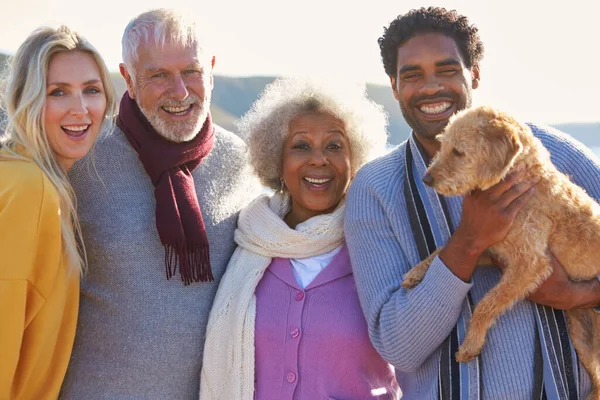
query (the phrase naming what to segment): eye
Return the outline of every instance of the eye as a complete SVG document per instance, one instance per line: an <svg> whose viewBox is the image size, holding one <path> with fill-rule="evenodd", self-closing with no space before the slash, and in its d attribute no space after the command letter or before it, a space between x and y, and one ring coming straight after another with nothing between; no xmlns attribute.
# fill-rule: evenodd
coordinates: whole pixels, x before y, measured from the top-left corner
<svg viewBox="0 0 600 400"><path fill-rule="evenodd" d="M452 154L458 157L462 157L466 154L463 152L462 152L455 148L452 148Z"/></svg>
<svg viewBox="0 0 600 400"><path fill-rule="evenodd" d="M159 73L154 74L150 77L155 78L163 78L167 75L165 73L161 72Z"/></svg>
<svg viewBox="0 0 600 400"><path fill-rule="evenodd" d="M201 71L190 69L183 72L187 75L199 74L200 72Z"/></svg>
<svg viewBox="0 0 600 400"><path fill-rule="evenodd" d="M308 144L303 142L298 142L292 146L292 149L301 149L299 150L307 149L309 148Z"/></svg>
<svg viewBox="0 0 600 400"><path fill-rule="evenodd" d="M327 147L328 149L335 150L339 150L343 148L343 146L341 144L337 143L330 143Z"/></svg>
<svg viewBox="0 0 600 400"><path fill-rule="evenodd" d="M454 75L457 71L454 69L446 69L439 71L440 76L441 75L448 76Z"/></svg>
<svg viewBox="0 0 600 400"><path fill-rule="evenodd" d="M49 95L55 97L59 97L64 96L65 93L64 92L62 89L55 89L49 93Z"/></svg>
<svg viewBox="0 0 600 400"><path fill-rule="evenodd" d="M420 75L419 73L408 73L402 76L402 80L409 81L415 81L419 79Z"/></svg>
<svg viewBox="0 0 600 400"><path fill-rule="evenodd" d="M90 87L85 89L84 93L89 94L97 94L101 93L101 90L99 88L95 87Z"/></svg>

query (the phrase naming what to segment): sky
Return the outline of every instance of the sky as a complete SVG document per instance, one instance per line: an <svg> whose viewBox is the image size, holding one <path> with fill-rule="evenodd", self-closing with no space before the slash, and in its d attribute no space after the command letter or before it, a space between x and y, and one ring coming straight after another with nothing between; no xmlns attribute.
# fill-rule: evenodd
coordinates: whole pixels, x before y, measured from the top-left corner
<svg viewBox="0 0 600 400"><path fill-rule="evenodd" d="M298 1L276 0L168 0L122 1L29 0L3 2L0 29L0 51L11 55L32 30L41 25L55 26L64 23L78 30L99 50L111 70L116 72L121 58L121 35L129 20L147 9L169 6L198 21L216 56L215 74L232 76L317 75L328 78L388 85L389 79L382 68L377 40L383 30L397 15L422 6L435 5L457 10L478 27L485 46L485 55L481 65L481 83L474 95L474 102L498 107L528 121L552 124L568 122L600 122L600 0L572 0L551 2L547 0L449 0L432 3L410 0L306 0Z"/></svg>

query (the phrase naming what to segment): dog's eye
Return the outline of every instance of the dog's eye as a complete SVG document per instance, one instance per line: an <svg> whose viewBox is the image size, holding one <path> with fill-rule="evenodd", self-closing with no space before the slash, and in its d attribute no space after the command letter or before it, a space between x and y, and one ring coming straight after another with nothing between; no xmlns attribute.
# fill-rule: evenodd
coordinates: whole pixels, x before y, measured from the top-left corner
<svg viewBox="0 0 600 400"><path fill-rule="evenodd" d="M458 157L462 157L466 154L462 152L455 148L453 148L452 151L453 155L457 156Z"/></svg>

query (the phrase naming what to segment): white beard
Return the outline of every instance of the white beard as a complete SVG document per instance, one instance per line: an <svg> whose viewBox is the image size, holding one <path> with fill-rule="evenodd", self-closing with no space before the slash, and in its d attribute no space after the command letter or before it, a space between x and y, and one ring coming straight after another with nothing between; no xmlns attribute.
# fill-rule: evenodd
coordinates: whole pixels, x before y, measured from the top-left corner
<svg viewBox="0 0 600 400"><path fill-rule="evenodd" d="M149 110L142 106L140 102L137 103L142 113L159 135L170 141L178 143L192 140L198 134L206 120L210 107L211 93L208 89L204 101L200 101L199 97L192 95L182 102L176 102L172 101L160 104L153 110ZM195 105L191 116L185 121L177 122L166 120L160 116L160 108L165 105L172 106L186 106L191 104Z"/></svg>

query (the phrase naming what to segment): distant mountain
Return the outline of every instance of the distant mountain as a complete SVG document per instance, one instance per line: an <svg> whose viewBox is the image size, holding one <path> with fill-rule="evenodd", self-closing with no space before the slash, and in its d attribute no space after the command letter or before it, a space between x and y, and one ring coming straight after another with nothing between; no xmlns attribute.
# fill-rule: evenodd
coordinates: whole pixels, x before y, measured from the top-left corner
<svg viewBox="0 0 600 400"><path fill-rule="evenodd" d="M211 113L215 122L228 130L235 132L235 122L247 111L263 90L266 85L273 81L276 77L231 77L216 75L214 79L214 87L212 95ZM398 104L392 94L390 87L386 85L367 84L367 93L372 100L383 106L389 117L389 124L388 129L389 133L388 144L393 145L399 144L410 135L410 129L403 118ZM596 123L568 123L555 125L555 127L569 134L589 147L600 147L600 122ZM123 94L126 89L125 83L119 73L111 73L119 97ZM0 53L0 69L4 66L7 56Z"/></svg>

